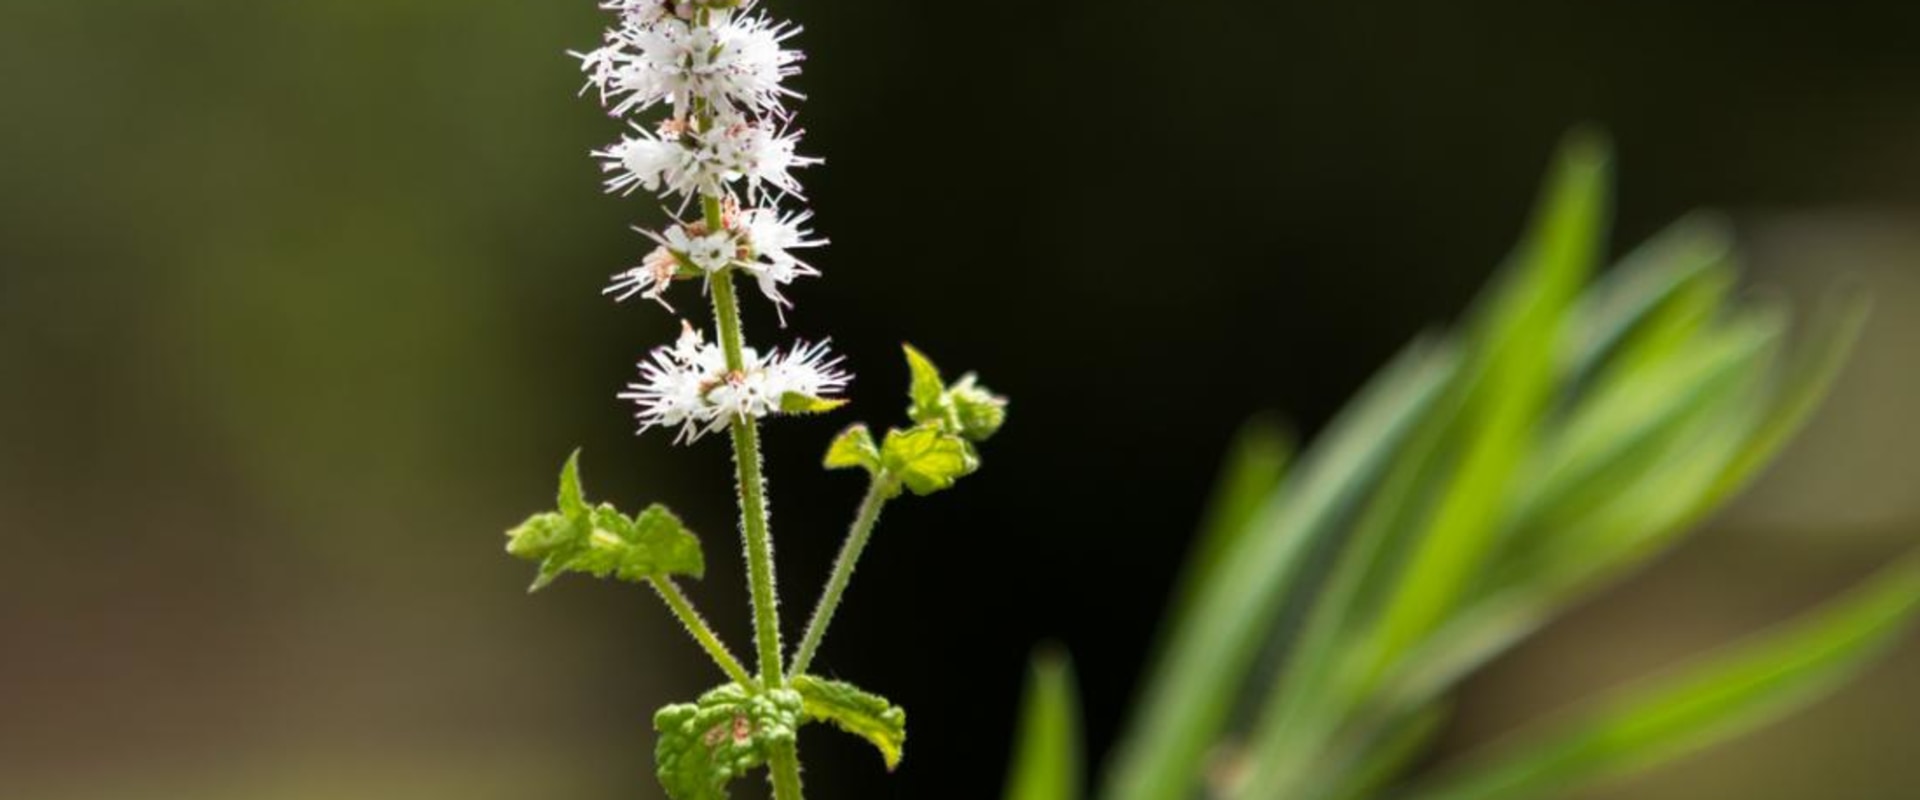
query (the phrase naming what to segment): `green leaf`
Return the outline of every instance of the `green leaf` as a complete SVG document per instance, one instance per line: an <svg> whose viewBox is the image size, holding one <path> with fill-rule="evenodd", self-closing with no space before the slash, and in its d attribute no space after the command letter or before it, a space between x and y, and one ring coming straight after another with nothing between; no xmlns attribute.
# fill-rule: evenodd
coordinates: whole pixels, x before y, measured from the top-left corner
<svg viewBox="0 0 1920 800"><path fill-rule="evenodd" d="M937 368L925 355L911 345L902 345L911 372L910 395L912 403L908 416L915 422L920 424L947 421L950 405L946 401L946 386Z"/></svg>
<svg viewBox="0 0 1920 800"><path fill-rule="evenodd" d="M973 442L982 442L992 437L1005 424L1007 400L978 385L977 376L971 373L964 376L950 388L948 394L958 420L960 434Z"/></svg>
<svg viewBox="0 0 1920 800"><path fill-rule="evenodd" d="M1047 646L1033 656L1014 747L1013 758L1004 796L1005 800L1078 800L1082 796L1083 764L1079 702L1071 662L1063 651Z"/></svg>
<svg viewBox="0 0 1920 800"><path fill-rule="evenodd" d="M1467 382L1471 423L1447 489L1407 562L1377 630L1374 661L1364 672L1377 675L1396 657L1444 622L1468 593L1494 551L1505 520L1502 504L1522 465L1537 421L1546 410L1557 375L1554 345L1560 339L1568 309L1599 258L1607 214L1609 160L1603 143L1578 133L1563 145L1531 229L1512 263L1512 271L1476 317L1472 331Z"/></svg>
<svg viewBox="0 0 1920 800"><path fill-rule="evenodd" d="M1146 688L1106 774L1103 796L1116 800L1171 800L1189 797L1214 740L1241 699L1240 688L1272 631L1313 549L1337 527L1404 445L1406 435L1423 417L1459 366L1456 356L1422 341L1413 344L1371 380L1366 389L1338 417L1249 524L1253 526L1218 563L1218 571L1195 582L1201 587L1186 616L1171 624L1172 636L1160 659L1150 669Z"/></svg>
<svg viewBox="0 0 1920 800"><path fill-rule="evenodd" d="M539 563L539 573L529 591L540 591L564 573L572 572L639 582L676 575L699 578L704 576L704 558L697 538L664 505L654 504L636 518L629 518L608 504L589 508L582 488L576 451L562 470L558 500L561 511L537 514L508 533L507 551L518 558Z"/></svg>
<svg viewBox="0 0 1920 800"><path fill-rule="evenodd" d="M905 711L880 697L863 691L850 684L802 675L792 678L793 688L802 696L804 713L809 720L829 722L846 732L867 740L879 750L889 771L896 769L902 758L905 738Z"/></svg>
<svg viewBox="0 0 1920 800"><path fill-rule="evenodd" d="M1179 577L1167 617L1168 622L1190 618L1192 604L1204 588L1204 582L1220 571L1222 559L1242 546L1238 540L1259 530L1252 522L1268 500L1279 488L1295 449L1292 437L1273 420L1261 417L1247 421L1235 436L1220 471L1200 531ZM1172 632L1162 631L1160 650Z"/></svg>
<svg viewBox="0 0 1920 800"><path fill-rule="evenodd" d="M848 401L841 399L822 398L795 392L787 392L781 396L780 407L781 413L788 414L807 415L828 413L845 406Z"/></svg>
<svg viewBox="0 0 1920 800"><path fill-rule="evenodd" d="M802 714L802 701L798 693L783 689L756 695L735 683L708 692L695 703L666 706L656 713L653 726L660 735L656 745L656 775L672 800L726 800L729 783L765 763L772 748L793 742Z"/></svg>
<svg viewBox="0 0 1920 800"><path fill-rule="evenodd" d="M1920 554L1913 554L1835 602L1791 624L1725 649L1676 672L1586 705L1564 719L1516 737L1515 743L1473 760L1414 797L1436 800L1501 800L1559 795L1600 779L1629 775L1732 737L1804 705L1834 688L1897 640L1920 608Z"/></svg>
<svg viewBox="0 0 1920 800"><path fill-rule="evenodd" d="M585 499L579 468L581 450L577 449L570 456L562 470L557 498L557 507L561 513L570 519L586 513L589 507Z"/></svg>
<svg viewBox="0 0 1920 800"><path fill-rule="evenodd" d="M980 466L970 442L956 435L944 432L939 426L928 424L904 431L890 430L881 450L883 468L898 477L906 487L918 495L928 495L951 487L958 479L974 472Z"/></svg>
<svg viewBox="0 0 1920 800"><path fill-rule="evenodd" d="M866 424L856 424L843 431L831 443L824 462L828 469L862 468L873 474L881 468L881 454Z"/></svg>

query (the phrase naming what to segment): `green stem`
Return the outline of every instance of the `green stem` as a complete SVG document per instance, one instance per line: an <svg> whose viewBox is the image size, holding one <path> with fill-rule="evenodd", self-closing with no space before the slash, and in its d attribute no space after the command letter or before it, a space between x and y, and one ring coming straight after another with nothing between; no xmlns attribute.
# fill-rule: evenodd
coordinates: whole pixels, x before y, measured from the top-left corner
<svg viewBox="0 0 1920 800"><path fill-rule="evenodd" d="M802 800L803 794L799 760L796 742L789 741L772 746L768 763L775 800Z"/></svg>
<svg viewBox="0 0 1920 800"><path fill-rule="evenodd" d="M830 579L808 625L789 672L795 675L805 674L818 650L853 574L856 565L872 534L884 505L899 490L897 481L884 472L875 477L836 560Z"/></svg>
<svg viewBox="0 0 1920 800"><path fill-rule="evenodd" d="M759 684L745 669L692 606L690 601L672 580L664 578L653 578L650 583L699 644L705 649L722 671L735 682L756 690Z"/></svg>
<svg viewBox="0 0 1920 800"><path fill-rule="evenodd" d="M736 466L746 558L748 564L760 679L769 688L784 688L777 593L765 499L764 482L756 422L752 418L736 416L730 426ZM712 291L721 341L729 369L737 372L745 369L738 308L730 273L722 272L712 278Z"/></svg>
<svg viewBox="0 0 1920 800"><path fill-rule="evenodd" d="M761 686L768 690L788 688L783 668L774 571L760 450L755 419L737 415L730 424L741 504L743 535L748 565ZM742 335L737 302L730 270L713 275L711 285L720 339L730 371L744 370ZM789 743L774 748L767 759L775 800L803 800L796 744ZM720 200L709 197L703 202L711 230L720 230Z"/></svg>

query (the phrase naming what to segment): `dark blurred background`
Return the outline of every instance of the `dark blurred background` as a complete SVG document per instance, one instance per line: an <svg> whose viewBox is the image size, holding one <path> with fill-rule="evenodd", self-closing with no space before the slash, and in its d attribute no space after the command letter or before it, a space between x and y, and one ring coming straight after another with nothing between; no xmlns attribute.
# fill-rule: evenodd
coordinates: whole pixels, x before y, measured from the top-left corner
<svg viewBox="0 0 1920 800"><path fill-rule="evenodd" d="M1881 296L1870 338L1832 406L1762 489L1669 563L1602 597L1469 688L1448 749L1806 606L1861 574L1920 531L1919 400L1920 229L1920 6L1904 3L1276 3L1247 0L1069 0L1012 4L771 0L772 11L804 22L807 151L829 161L804 177L831 247L815 260L827 277L799 284L788 336L832 337L860 376L849 412L768 427L780 574L791 618L810 608L862 482L814 467L829 435L852 419L892 423L903 409L902 339L1014 397L1012 421L962 490L891 509L825 650L820 669L879 689L911 710L909 759L890 777L859 741L818 730L802 738L818 797L994 797L1028 648L1055 637L1078 657L1094 748L1110 743L1224 444L1247 415L1272 410L1308 435L1413 332L1454 318L1509 246L1555 138L1581 120L1610 129L1621 154L1621 247L1698 206L1728 209L1746 234L1758 284L1799 296L1849 274ZM502 555L500 531L548 503L564 455L583 444L589 492L629 507L667 500L704 534L713 574L691 591L741 652L750 649L724 444L675 449L664 434L637 438L615 391L677 324L652 306L606 303L597 290L649 246L626 226L658 215L646 201L602 196L588 151L615 137L563 50L592 46L605 22L591 2L7 0L0 7L0 771L0 796L22 800L652 798L650 712L718 678L644 589L571 580L529 599L530 569ZM1911 645L1833 702L1700 760L1597 793L1594 797L1897 798L1920 794L1920 653ZM764 345L783 335L756 301L748 333Z"/></svg>

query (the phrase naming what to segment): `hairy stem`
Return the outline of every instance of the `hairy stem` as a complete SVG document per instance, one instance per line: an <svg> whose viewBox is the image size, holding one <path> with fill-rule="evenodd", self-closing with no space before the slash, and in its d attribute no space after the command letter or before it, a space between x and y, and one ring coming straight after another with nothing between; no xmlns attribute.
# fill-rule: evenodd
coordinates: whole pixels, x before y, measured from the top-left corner
<svg viewBox="0 0 1920 800"><path fill-rule="evenodd" d="M774 797L778 800L802 800L803 794L799 760L796 742L790 741L772 746L768 762Z"/></svg>
<svg viewBox="0 0 1920 800"><path fill-rule="evenodd" d="M883 472L875 477L836 560L828 583L808 625L789 672L795 675L805 674L818 650L853 574L856 565L873 532L883 507L898 489L897 481L890 475Z"/></svg>
<svg viewBox="0 0 1920 800"><path fill-rule="evenodd" d="M668 578L652 578L651 584L694 638L708 653L720 668L729 678L743 686L756 689L759 685L712 630L675 583Z"/></svg>
<svg viewBox="0 0 1920 800"><path fill-rule="evenodd" d="M737 475L744 543L749 570L760 683L764 689L786 689L787 683L783 668L777 594L762 465L756 422L752 417L736 416L730 425ZM718 333L729 370L739 372L745 368L740 315L730 271L721 271L710 279ZM767 760L776 800L802 800L797 748L790 744L773 749ZM722 201L716 196L703 197L703 212L710 231L724 228Z"/></svg>
<svg viewBox="0 0 1920 800"><path fill-rule="evenodd" d="M736 466L744 543L748 565L760 678L769 689L785 687L776 588L759 443L756 422L751 417L735 417L730 426ZM730 370L743 370L743 360L739 316L730 274L722 273L713 278L712 289L721 339Z"/></svg>

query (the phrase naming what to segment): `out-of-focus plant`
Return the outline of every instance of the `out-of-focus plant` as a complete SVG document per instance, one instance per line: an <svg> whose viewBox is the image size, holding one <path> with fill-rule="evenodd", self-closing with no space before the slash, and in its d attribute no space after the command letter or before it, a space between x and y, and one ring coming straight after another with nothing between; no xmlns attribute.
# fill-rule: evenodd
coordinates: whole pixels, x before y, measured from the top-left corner
<svg viewBox="0 0 1920 800"><path fill-rule="evenodd" d="M819 272L793 252L826 244L806 228L811 212L783 210L801 191L793 170L818 162L795 153L798 137L785 104L798 95L782 83L797 71L802 54L785 46L799 29L761 13L753 0L603 0L616 19L601 48L579 55L589 87L616 118L629 118L633 134L595 154L608 174L607 191L625 194L644 188L678 210L664 230L643 232L657 244L639 267L615 274L605 293L622 300L641 295L670 309L664 294L677 283L700 281L713 305L713 341L687 322L675 345L656 348L640 365L640 380L619 396L635 402L641 429L673 428L682 444L725 430L731 439L755 633L756 668L749 672L698 613L676 580L702 577L706 565L699 542L675 514L657 502L635 516L585 499L577 451L562 469L556 510L537 514L508 533L508 553L539 565L534 591L569 572L645 584L653 588L729 680L693 702L665 707L655 715L657 778L674 800L722 800L734 780L765 766L776 800L802 800L797 730L807 723L826 722L875 745L890 770L903 758L905 711L851 684L807 674L885 504L904 493L923 495L943 491L980 467L976 446L994 435L1005 421L1005 402L968 375L948 384L930 359L908 346L910 425L876 437L862 424L845 430L828 447L826 468L865 470L871 484L791 663L782 642L771 525L758 431L760 418L833 412L851 378L821 343L766 354L745 345L735 277L752 280L784 319L784 285Z"/></svg>
<svg viewBox="0 0 1920 800"><path fill-rule="evenodd" d="M1661 554L1756 476L1814 409L1855 339L1865 314L1861 298L1834 297L1790 349L1785 308L1732 295L1736 265L1725 229L1711 218L1686 219L1588 285L1601 260L1609 209L1609 156L1595 136L1577 135L1564 147L1524 240L1460 332L1420 337L1384 369L1297 460L1287 439L1269 426L1251 425L1237 443L1176 596L1138 705L1097 789L1105 800L1304 800L1387 797L1483 800L1548 796L1671 759L1768 721L1832 688L1893 642L1920 606L1920 555L1904 558L1854 590L1799 619L1574 709L1420 781L1404 775L1447 717L1450 689L1576 602ZM1018 739L1009 800L1072 800L1081 796L1075 698L1062 658L1037 662Z"/></svg>

